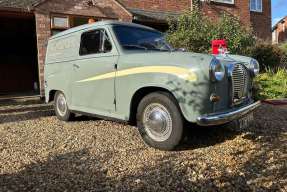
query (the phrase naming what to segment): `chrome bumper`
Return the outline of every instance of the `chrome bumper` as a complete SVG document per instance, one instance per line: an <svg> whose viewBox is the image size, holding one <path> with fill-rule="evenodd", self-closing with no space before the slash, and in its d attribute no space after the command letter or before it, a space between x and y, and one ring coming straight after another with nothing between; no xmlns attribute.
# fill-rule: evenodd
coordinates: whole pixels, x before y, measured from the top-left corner
<svg viewBox="0 0 287 192"><path fill-rule="evenodd" d="M251 112L255 109L260 106L261 102L259 101L257 102L256 102L247 106L240 108L236 110L222 113L206 115L202 116L197 118L197 124L201 126L208 126L219 125L227 123L240 118L245 115L246 115Z"/></svg>

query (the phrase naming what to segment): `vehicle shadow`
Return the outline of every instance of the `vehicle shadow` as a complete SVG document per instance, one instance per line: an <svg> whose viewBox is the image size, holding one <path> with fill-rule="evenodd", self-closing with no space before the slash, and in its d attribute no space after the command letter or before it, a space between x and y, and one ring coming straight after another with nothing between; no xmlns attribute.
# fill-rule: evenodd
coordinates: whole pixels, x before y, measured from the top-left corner
<svg viewBox="0 0 287 192"><path fill-rule="evenodd" d="M90 121L94 121L103 120L101 119L96 117L81 115L76 115L76 117L71 121L76 122L81 122Z"/></svg>
<svg viewBox="0 0 287 192"><path fill-rule="evenodd" d="M184 128L186 129L185 134L186 135L181 145L179 145L176 149L176 151L182 151L191 150L195 149L208 147L225 142L227 140L231 140L235 138L239 133L240 135L240 131L233 128L232 125L219 126L205 127L201 127L194 124L189 124Z"/></svg>

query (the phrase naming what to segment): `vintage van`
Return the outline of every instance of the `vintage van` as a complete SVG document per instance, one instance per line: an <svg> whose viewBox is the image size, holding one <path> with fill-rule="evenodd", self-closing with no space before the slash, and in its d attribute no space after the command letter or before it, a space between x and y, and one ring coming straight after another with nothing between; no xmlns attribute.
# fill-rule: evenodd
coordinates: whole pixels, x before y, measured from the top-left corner
<svg viewBox="0 0 287 192"><path fill-rule="evenodd" d="M77 114L94 115L105 118L121 120L136 123L143 140L150 146L164 150L172 150L178 145L184 136L185 123L188 122L194 125L207 126L222 125L238 119L241 124L248 124L252 118L252 111L261 104L253 101L252 96L253 79L259 73L259 64L255 59L237 55L211 55L178 51L165 42L163 34L151 28L135 24L112 21L104 21L93 24L85 25L68 30L51 37L48 43L45 65L45 94L46 102L54 101L56 115L60 120L69 121Z"/></svg>

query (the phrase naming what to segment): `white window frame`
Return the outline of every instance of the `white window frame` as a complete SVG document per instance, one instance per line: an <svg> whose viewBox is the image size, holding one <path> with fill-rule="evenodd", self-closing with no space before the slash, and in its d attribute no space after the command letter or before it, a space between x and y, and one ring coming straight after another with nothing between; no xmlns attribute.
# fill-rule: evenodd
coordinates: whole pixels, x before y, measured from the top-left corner
<svg viewBox="0 0 287 192"><path fill-rule="evenodd" d="M250 0L250 11L257 12L263 12L263 4L262 0ZM255 7L256 7L254 10L251 5L251 1L255 1ZM258 5L259 1L261 5L261 9L257 8L259 7Z"/></svg>
<svg viewBox="0 0 287 192"><path fill-rule="evenodd" d="M214 2L222 3L229 4L234 4L234 0L211 0ZM201 0L203 1L205 0Z"/></svg>
<svg viewBox="0 0 287 192"><path fill-rule="evenodd" d="M51 17L51 29L69 29L70 27L70 19L68 15L62 15L52 14ZM57 18L64 19L68 20L67 21L66 26L59 26L55 25L54 20L55 19Z"/></svg>

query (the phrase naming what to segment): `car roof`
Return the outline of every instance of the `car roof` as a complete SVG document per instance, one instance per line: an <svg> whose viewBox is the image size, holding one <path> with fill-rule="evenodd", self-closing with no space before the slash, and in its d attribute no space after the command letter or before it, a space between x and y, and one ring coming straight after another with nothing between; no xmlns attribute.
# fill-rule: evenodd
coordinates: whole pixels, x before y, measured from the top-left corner
<svg viewBox="0 0 287 192"><path fill-rule="evenodd" d="M65 36L69 34L84 30L86 30L90 28L103 26L106 25L119 25L126 26L135 27L152 30L156 30L155 29L142 25L137 24L128 22L124 22L113 20L107 20L105 21L101 21L90 24L86 24L76 27L66 30L55 35L50 38L50 40L55 39L60 37Z"/></svg>

